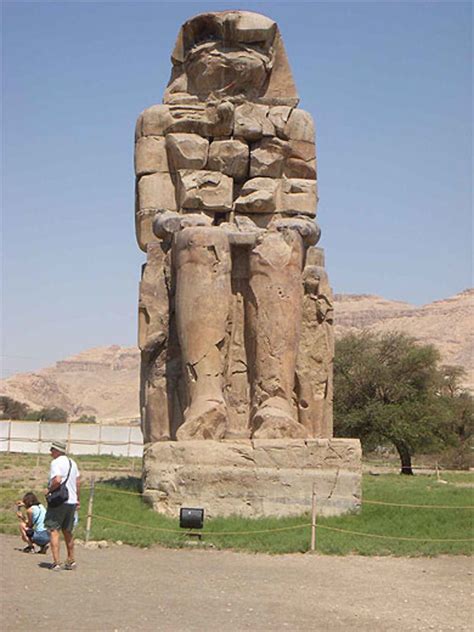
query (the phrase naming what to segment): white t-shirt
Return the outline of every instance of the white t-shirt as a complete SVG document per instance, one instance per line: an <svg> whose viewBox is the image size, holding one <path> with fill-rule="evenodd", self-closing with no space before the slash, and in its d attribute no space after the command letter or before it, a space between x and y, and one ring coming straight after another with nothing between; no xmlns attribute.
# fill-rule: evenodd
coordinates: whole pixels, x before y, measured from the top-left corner
<svg viewBox="0 0 474 632"><path fill-rule="evenodd" d="M65 504L77 504L77 479L79 476L79 471L75 462L73 459L69 459L66 455L61 455L51 462L49 478L49 482L57 476L61 476L61 482L64 482L67 476L69 468L69 460L71 463L71 470L66 485L69 495L68 501Z"/></svg>

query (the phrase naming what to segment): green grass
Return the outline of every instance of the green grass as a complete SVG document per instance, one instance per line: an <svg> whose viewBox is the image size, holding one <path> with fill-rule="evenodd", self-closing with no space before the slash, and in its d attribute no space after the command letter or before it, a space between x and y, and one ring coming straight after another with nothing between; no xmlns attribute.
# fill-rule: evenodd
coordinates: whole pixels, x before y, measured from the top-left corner
<svg viewBox="0 0 474 632"><path fill-rule="evenodd" d="M74 455L74 459L77 463L80 471L94 471L98 470L115 471L129 471L134 470L140 473L142 465L142 459L138 457L129 457L106 455ZM52 458L47 454L38 455L34 454L12 453L3 453L0 458L1 469L22 468L26 470L37 467L42 469L46 476Z"/></svg>
<svg viewBox="0 0 474 632"><path fill-rule="evenodd" d="M120 491L140 492L140 479L129 476L97 482L94 501L94 514L137 525L138 527L117 524L93 517L91 539L98 540L120 541L133 545L144 547L158 543L165 546L176 547L186 546L190 539L178 526L178 518L169 518L156 514L144 503L139 495L116 493ZM361 511L355 514L329 518L318 518L318 525L380 535L436 539L465 539L474 537L472 531L474 512L468 509L422 509L363 504ZM251 520L239 518L205 518L202 543L216 547L255 552L278 553L304 552L309 550L310 537L309 514L296 518ZM363 499L405 504L464 506L473 506L473 489L465 484L474 483L474 475L467 473L442 473L448 484L439 483L435 476L426 475L413 477L388 474L377 476L363 475ZM395 539L379 539L330 531L323 528L317 528L317 551L324 554L407 555L472 554L472 542L441 542L403 541ZM0 532L15 532L4 523L14 522L14 501L25 491L5 482L0 488ZM76 537L84 539L88 496L85 488ZM216 535L225 531L237 531L243 535ZM294 525L301 528L285 531L271 531ZM268 530L268 533L246 534L242 532ZM173 532L160 531L156 528L173 530Z"/></svg>

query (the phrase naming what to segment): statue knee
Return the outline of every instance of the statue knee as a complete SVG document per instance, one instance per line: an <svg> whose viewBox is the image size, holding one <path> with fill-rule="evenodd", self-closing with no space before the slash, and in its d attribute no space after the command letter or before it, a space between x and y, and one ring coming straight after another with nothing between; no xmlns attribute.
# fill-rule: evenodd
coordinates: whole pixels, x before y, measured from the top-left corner
<svg viewBox="0 0 474 632"><path fill-rule="evenodd" d="M301 237L294 231L276 232L278 231L268 231L259 237L256 244L250 254L250 267L251 271L258 272L262 271L269 267L274 271L280 269L297 266L296 267L302 271L303 257L303 245Z"/></svg>
<svg viewBox="0 0 474 632"><path fill-rule="evenodd" d="M179 268L188 263L195 265L210 266L217 268L221 271L230 271L230 248L227 235L219 227L209 226L197 226L193 227L185 228L175 236L175 242L176 262Z"/></svg>

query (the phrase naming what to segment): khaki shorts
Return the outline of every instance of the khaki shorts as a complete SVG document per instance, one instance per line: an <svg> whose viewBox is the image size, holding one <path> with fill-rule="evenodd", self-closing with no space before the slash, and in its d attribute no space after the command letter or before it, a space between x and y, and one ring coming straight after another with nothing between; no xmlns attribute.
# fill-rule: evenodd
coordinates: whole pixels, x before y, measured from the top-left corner
<svg viewBox="0 0 474 632"><path fill-rule="evenodd" d="M45 527L50 530L65 530L72 533L74 526L74 516L76 508L76 504L69 504L65 503L56 507L47 508L45 522Z"/></svg>

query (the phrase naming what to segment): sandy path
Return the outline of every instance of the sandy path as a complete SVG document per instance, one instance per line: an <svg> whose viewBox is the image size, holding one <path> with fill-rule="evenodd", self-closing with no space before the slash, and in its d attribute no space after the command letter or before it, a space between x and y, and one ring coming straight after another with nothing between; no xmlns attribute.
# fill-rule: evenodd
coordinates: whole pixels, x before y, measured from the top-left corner
<svg viewBox="0 0 474 632"><path fill-rule="evenodd" d="M78 569L74 572L53 573L41 566L50 560L38 555L27 555L18 551L19 539L1 534L0 539L2 590L2 628L3 632L50 629L97 631L232 631L370 631L471 630L473 622L470 598L472 583L472 560L466 557L404 558L333 557L305 554L273 556L202 550L139 549L125 546L94 550L77 547Z"/></svg>

